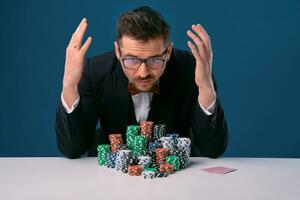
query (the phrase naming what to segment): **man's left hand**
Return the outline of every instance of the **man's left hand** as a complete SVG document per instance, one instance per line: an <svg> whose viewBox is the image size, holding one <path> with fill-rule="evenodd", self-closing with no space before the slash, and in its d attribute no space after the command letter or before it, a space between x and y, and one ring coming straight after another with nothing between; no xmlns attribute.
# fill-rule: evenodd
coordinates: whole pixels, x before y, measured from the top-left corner
<svg viewBox="0 0 300 200"><path fill-rule="evenodd" d="M189 30L187 31L187 35L191 38L194 44L190 41L188 41L188 45L196 61L195 74L195 81L199 91L199 95L198 99L199 103L206 109L210 106L215 99L216 95L213 83L212 74L212 65L213 55L210 38L204 28L200 24L191 26L193 31Z"/></svg>

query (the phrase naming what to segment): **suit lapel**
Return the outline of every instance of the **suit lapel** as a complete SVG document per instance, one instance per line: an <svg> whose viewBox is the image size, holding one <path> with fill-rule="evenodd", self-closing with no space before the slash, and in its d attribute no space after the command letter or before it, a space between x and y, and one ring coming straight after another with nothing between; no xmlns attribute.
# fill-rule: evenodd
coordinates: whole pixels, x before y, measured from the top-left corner
<svg viewBox="0 0 300 200"><path fill-rule="evenodd" d="M129 98L130 96L128 92L128 80L121 67L120 63L116 60L116 66L113 83L114 84L113 88L113 92L114 96L112 100L114 102L113 104L114 108L115 118L117 118L116 122L120 122L119 126L122 131L127 125L128 120L128 116Z"/></svg>

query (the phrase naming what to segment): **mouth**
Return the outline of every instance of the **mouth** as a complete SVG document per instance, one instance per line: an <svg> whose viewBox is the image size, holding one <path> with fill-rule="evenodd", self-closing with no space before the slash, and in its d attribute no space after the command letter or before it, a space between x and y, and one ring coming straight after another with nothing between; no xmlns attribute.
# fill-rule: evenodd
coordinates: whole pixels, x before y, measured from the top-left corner
<svg viewBox="0 0 300 200"><path fill-rule="evenodd" d="M148 79L146 80L137 80L138 83L148 83L153 79Z"/></svg>
<svg viewBox="0 0 300 200"><path fill-rule="evenodd" d="M142 87L146 87L151 85L152 79L147 79L145 80L136 80L136 84Z"/></svg>

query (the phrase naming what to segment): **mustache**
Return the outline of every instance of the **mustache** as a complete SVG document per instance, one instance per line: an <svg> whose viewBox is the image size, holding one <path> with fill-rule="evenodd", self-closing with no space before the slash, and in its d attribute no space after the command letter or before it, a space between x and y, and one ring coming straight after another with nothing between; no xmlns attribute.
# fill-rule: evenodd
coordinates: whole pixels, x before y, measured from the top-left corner
<svg viewBox="0 0 300 200"><path fill-rule="evenodd" d="M150 80L154 78L152 75L149 75L145 77L140 77L140 76L134 79L136 81L145 81Z"/></svg>

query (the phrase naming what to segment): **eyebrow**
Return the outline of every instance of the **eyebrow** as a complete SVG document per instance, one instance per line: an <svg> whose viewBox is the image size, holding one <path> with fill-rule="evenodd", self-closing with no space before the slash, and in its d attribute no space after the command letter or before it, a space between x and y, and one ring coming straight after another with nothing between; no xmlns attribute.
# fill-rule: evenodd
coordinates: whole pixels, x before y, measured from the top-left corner
<svg viewBox="0 0 300 200"><path fill-rule="evenodd" d="M164 52L161 54L157 54L147 57L148 58L160 57L164 55L166 53ZM130 54L124 54L124 57L128 57L139 58L138 56Z"/></svg>

